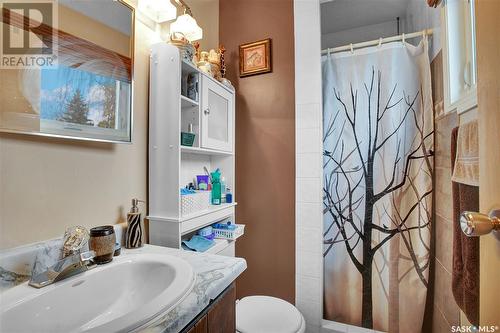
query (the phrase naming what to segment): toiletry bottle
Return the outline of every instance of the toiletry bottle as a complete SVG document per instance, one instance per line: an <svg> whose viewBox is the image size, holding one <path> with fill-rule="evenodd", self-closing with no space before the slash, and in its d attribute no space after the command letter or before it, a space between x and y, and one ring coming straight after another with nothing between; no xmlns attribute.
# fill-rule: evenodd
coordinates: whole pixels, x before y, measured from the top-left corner
<svg viewBox="0 0 500 333"><path fill-rule="evenodd" d="M226 186L225 177L221 177L221 193L224 194L226 193Z"/></svg>
<svg viewBox="0 0 500 333"><path fill-rule="evenodd" d="M232 203L232 196L230 188L227 188L227 193L225 195L226 199L226 203Z"/></svg>
<svg viewBox="0 0 500 333"><path fill-rule="evenodd" d="M226 203L226 186L225 177L221 177L221 203Z"/></svg>
<svg viewBox="0 0 500 333"><path fill-rule="evenodd" d="M212 173L211 172L212 184L211 194L212 196L212 204L215 205L220 205L221 203L221 189L220 176L220 172L216 171Z"/></svg>
<svg viewBox="0 0 500 333"><path fill-rule="evenodd" d="M126 248L130 249L135 248L139 248L143 246L143 229L144 231L141 215L137 206L139 202L145 202L134 198L132 201L132 207L130 211L127 215L127 221L126 244Z"/></svg>

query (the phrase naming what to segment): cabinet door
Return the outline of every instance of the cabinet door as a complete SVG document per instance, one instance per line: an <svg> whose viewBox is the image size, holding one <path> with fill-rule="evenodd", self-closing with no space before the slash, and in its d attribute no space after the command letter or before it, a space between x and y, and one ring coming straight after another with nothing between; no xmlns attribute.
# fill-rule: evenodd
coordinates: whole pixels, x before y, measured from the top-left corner
<svg viewBox="0 0 500 333"><path fill-rule="evenodd" d="M233 283L227 290L225 295L216 302L208 312L208 333L234 333L236 330L236 317L235 309L236 295L236 291Z"/></svg>
<svg viewBox="0 0 500 333"><path fill-rule="evenodd" d="M189 333L207 333L208 331L208 322L207 315L206 315L200 319L188 332Z"/></svg>
<svg viewBox="0 0 500 333"><path fill-rule="evenodd" d="M205 148L232 152L233 148L233 127L234 105L234 94L230 92L211 79L204 76L202 78L202 116L202 126L201 130L202 134L202 139L201 146Z"/></svg>

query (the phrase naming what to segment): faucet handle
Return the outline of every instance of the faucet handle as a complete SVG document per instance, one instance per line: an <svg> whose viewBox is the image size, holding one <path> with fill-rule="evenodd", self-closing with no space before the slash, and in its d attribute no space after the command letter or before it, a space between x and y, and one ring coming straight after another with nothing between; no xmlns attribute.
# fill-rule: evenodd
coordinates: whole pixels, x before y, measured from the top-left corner
<svg viewBox="0 0 500 333"><path fill-rule="evenodd" d="M87 252L80 253L80 260L83 262L89 261L96 257L96 252L92 250L89 251L85 251Z"/></svg>
<svg viewBox="0 0 500 333"><path fill-rule="evenodd" d="M74 226L66 229L63 238L62 258L68 257L68 256L79 253L82 249L87 243L89 239L89 234L88 230L84 227L80 226Z"/></svg>

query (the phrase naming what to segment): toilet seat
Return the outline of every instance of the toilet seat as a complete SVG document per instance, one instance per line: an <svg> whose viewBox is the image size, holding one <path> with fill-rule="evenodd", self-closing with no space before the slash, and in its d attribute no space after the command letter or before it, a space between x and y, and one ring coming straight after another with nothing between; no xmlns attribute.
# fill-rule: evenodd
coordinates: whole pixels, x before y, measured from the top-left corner
<svg viewBox="0 0 500 333"><path fill-rule="evenodd" d="M301 313L291 304L281 299L268 296L248 296L236 302L236 328L238 333L301 333L305 332L305 321Z"/></svg>

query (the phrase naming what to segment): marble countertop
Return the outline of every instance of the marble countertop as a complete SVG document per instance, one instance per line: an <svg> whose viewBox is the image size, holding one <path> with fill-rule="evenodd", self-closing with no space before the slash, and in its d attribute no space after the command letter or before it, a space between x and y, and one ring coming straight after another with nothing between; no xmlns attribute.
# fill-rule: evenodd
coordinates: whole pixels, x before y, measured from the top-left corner
<svg viewBox="0 0 500 333"><path fill-rule="evenodd" d="M208 306L210 301L214 299L228 287L247 267L246 260L241 258L223 256L192 252L163 247L146 245L142 248L132 250L122 249L122 255L127 255L127 253L140 253L141 251L151 253L168 254L185 259L193 268L196 275L196 280L192 290L179 304L166 314L162 316L151 326L141 332L159 332L172 333L179 332L197 316L204 308Z"/></svg>
<svg viewBox="0 0 500 333"><path fill-rule="evenodd" d="M190 293L178 304L172 309L155 320L141 332L154 333L162 332L169 333L179 332L197 316L204 309L208 306L210 301L214 299L228 287L247 267L245 259L193 252L151 245L147 245L138 249L122 249L121 256L144 253L166 254L178 257L187 261L192 267L196 276L195 283ZM31 274L33 267L50 265L59 255L60 241L54 240L47 242L31 245L0 253L0 294L4 291L26 282Z"/></svg>

